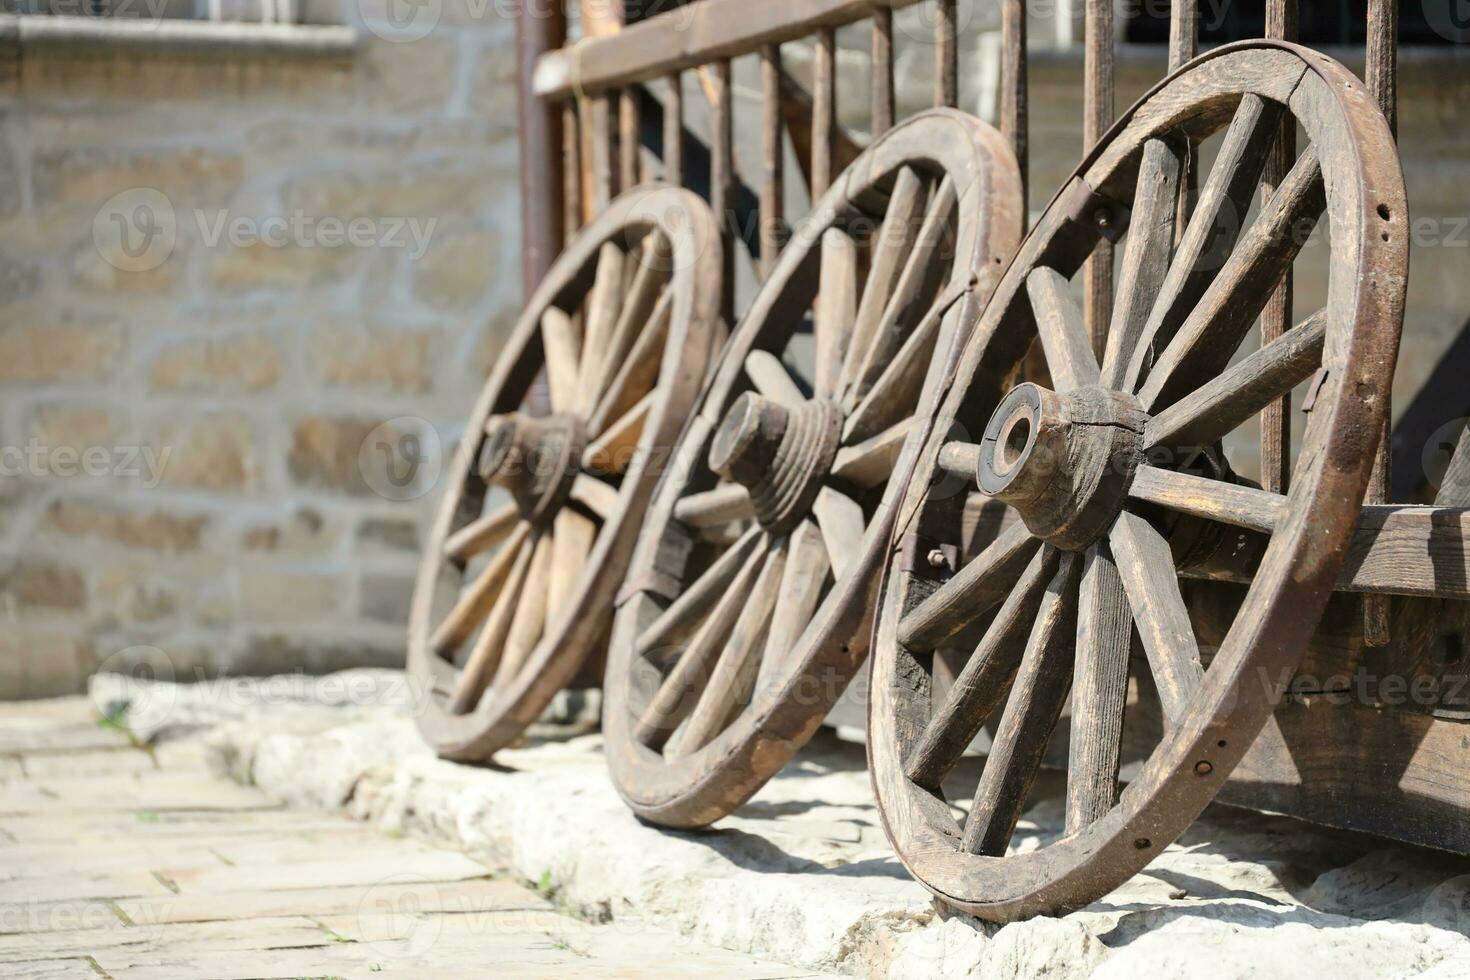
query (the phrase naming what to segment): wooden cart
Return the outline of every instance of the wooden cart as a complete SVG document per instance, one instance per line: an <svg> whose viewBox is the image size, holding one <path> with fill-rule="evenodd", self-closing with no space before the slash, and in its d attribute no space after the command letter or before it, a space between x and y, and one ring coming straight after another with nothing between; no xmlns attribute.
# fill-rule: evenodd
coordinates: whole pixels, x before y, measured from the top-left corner
<svg viewBox="0 0 1470 980"><path fill-rule="evenodd" d="M1467 590L1464 479L1448 479L1441 509L1386 504L1388 391L1403 313L1407 212L1391 134L1396 53L1391 4L1371 5L1367 85L1316 53L1278 43L1244 44L1197 60L1193 5L1172 6L1169 79L1113 124L1110 4L1087 3L1085 144L1092 149L1009 264L993 302L971 305L929 413L887 475L909 488L896 520L875 627L870 749L883 817L903 861L941 899L997 919L1067 908L1107 891L1168 844L1213 797L1433 846L1469 850L1461 678ZM784 130L818 199L856 150L835 125L835 27L871 19L874 136L893 128L893 5L829 0L702 0L563 45L555 24L522 25L528 257L541 254L624 184L651 177L703 187L725 244L719 301L726 323L736 323L732 272L743 242L764 276L782 277ZM775 714L768 703L754 737L736 722L759 705L745 644L694 640L657 658L646 636L700 577L687 567L671 576L647 548L620 596L625 609L657 597L629 620L631 654L609 685L640 684L642 700L610 690L608 730L676 763L737 732L667 793L636 772L619 786L643 815L682 825L710 822L750 795L812 731L861 660L868 638L847 619L820 628L855 644L797 671L821 693ZM1292 240L1281 227L1326 211L1341 237L1329 309L1295 322L1291 299ZM1034 770L1046 761L1069 769L1069 833L1030 856L1005 854ZM733 142L730 58L757 51L763 59L759 189L740 179ZM1004 0L1000 128L1026 181L1026 84L1023 6ZM993 753L967 816L949 804L943 776L988 719ZM1261 418L1262 485L1238 482L1217 444L1224 430ZM743 553L738 523L705 600L736 582L762 596L778 568ZM955 5L935 4L936 103L952 104L956 88ZM696 74L712 115L707 175L688 166L702 146L683 127L684 73ZM828 251L808 242L819 290L770 301L795 319L845 302L827 283ZM749 403L729 421L724 470L772 424L762 404ZM806 98L782 71L780 44L815 35L813 89ZM1236 224L1224 266L1199 261L1226 209ZM1272 0L1267 33L1279 43L1295 36L1295 4ZM1220 132L1226 158L1201 175L1192 148ZM1294 404L1311 410L1310 440L1292 451L1289 419ZM1259 315L1262 350L1232 365L1229 357ZM683 507L699 523L731 501L711 496ZM1258 192L1267 218L1240 230ZM661 174L650 173L640 144L656 149ZM1470 469L1463 443L1451 471ZM896 196L883 184L879 214ZM732 614L722 632L741 638Z"/></svg>

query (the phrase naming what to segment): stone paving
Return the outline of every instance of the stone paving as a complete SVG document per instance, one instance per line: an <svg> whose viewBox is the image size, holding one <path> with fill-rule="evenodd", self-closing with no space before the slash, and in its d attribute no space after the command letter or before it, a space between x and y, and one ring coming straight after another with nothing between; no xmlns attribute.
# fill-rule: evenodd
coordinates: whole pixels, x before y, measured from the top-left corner
<svg viewBox="0 0 1470 980"><path fill-rule="evenodd" d="M1143 872L1102 900L1067 916L997 926L945 911L905 874L888 848L874 807L861 747L824 733L746 806L708 832L672 833L634 820L608 783L593 704L560 703L564 726L533 728L525 742L479 768L436 760L420 741L409 716L413 690L398 671L353 671L318 679L285 677L184 686L94 678L91 700L153 750L156 770L119 748L117 733L97 727L81 702L60 702L45 734L29 734L12 706L2 751L13 753L0 827L9 836L26 903L7 907L9 942L81 965L82 948L112 975L276 975L345 974L381 967L423 977L422 961L451 972L475 965L493 974L677 976L680 971L753 977L826 973L871 977L1082 978L1194 977L1470 980L1470 860L1217 806ZM58 906L76 915L124 914L135 925L87 925L80 946L38 937L32 922ZM1062 831L1061 779L1023 817L1014 847L1031 847ZM34 775L34 766L87 767L97 751L109 752L103 775ZM220 841L201 813L242 828ZM230 942L272 959L254 970ZM33 763L27 753L42 743L66 748ZM141 924L160 931L119 946ZM320 890L303 908L293 891ZM257 829L272 819L300 831Z"/></svg>
<svg viewBox="0 0 1470 980"><path fill-rule="evenodd" d="M548 886L539 892L462 853L353 821L341 813L289 809L271 793L216 777L208 768L202 730L144 744L100 717L92 700L74 698L0 705L0 976L22 978L205 978L402 976L585 977L634 976L771 978L813 975L696 941L671 931L595 923L569 915Z"/></svg>

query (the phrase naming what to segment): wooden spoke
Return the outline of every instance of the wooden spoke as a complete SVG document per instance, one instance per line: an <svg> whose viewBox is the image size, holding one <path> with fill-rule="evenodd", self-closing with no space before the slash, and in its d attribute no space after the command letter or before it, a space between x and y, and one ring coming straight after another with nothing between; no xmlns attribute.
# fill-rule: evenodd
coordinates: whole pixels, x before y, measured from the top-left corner
<svg viewBox="0 0 1470 980"><path fill-rule="evenodd" d="M654 253L659 246L658 242L648 241L645 246L642 260L637 262L616 322L601 357L601 362L593 384L593 404L609 387L640 334L648 325L649 320L662 296L667 274L660 268Z"/></svg>
<svg viewBox="0 0 1470 980"><path fill-rule="evenodd" d="M957 195L952 177L946 176L932 195L916 240L911 245L902 270L880 318L853 383L845 393L843 407L850 412L884 372L906 336L905 323L913 321L925 300L926 286L936 279L940 270L935 258L957 205Z"/></svg>
<svg viewBox="0 0 1470 980"><path fill-rule="evenodd" d="M924 184L912 168L905 166L899 171L877 239L874 243L868 275L854 320L852 334L843 362L838 390L845 394L851 387L875 339L875 333L889 297L893 294L906 257L912 249L918 230L924 195Z"/></svg>
<svg viewBox="0 0 1470 980"><path fill-rule="evenodd" d="M794 407L805 401L805 395L784 365L776 355L764 350L754 350L747 356L745 364L746 374L761 395L787 407Z"/></svg>
<svg viewBox="0 0 1470 980"><path fill-rule="evenodd" d="M1126 369L1118 376L1121 389L1134 391L1147 361L1168 343L1215 277L1221 266L1220 255L1232 249L1249 208L1282 113L1281 106L1249 93L1241 100L1176 250L1172 264L1159 290Z"/></svg>
<svg viewBox="0 0 1470 980"><path fill-rule="evenodd" d="M1178 147L1160 139L1152 139L1145 144L1142 157L1109 329L1102 373L1103 386L1116 389L1124 383L1126 370L1144 333L1157 286L1166 276L1174 243L1179 187L1183 164Z"/></svg>
<svg viewBox="0 0 1470 980"><path fill-rule="evenodd" d="M1180 589L1168 543L1146 519L1125 511L1120 515L1110 533L1110 544L1159 693L1165 716L1171 726L1179 724L1202 677L1198 647Z"/></svg>
<svg viewBox="0 0 1470 980"><path fill-rule="evenodd" d="M1090 546L1084 556L1078 609L1075 658L1072 688L1066 819L1066 833L1078 832L1106 814L1114 802L1117 789L1124 710L1127 697L1132 618L1122 581L1106 541Z"/></svg>
<svg viewBox="0 0 1470 980"><path fill-rule="evenodd" d="M551 411L555 413L565 413L573 410L577 402L577 382L580 351L576 329L570 316L556 307L548 307L542 314L540 323Z"/></svg>
<svg viewBox="0 0 1470 980"><path fill-rule="evenodd" d="M861 554L865 529L865 523L861 505L833 488L823 486L812 504L812 511L821 530L832 565L834 576L840 579L856 564Z"/></svg>
<svg viewBox="0 0 1470 980"><path fill-rule="evenodd" d="M965 826L962 847L971 853L995 856L1004 855L1072 681L1072 650L1079 561L1074 553L1064 553L1043 597L1026 646L1026 650L996 731Z"/></svg>
<svg viewBox="0 0 1470 980"><path fill-rule="evenodd" d="M1248 529L1270 533L1286 510L1286 496L1246 486L1144 465L1138 468L1128 492L1131 498L1159 505L1180 513Z"/></svg>
<svg viewBox="0 0 1470 980"><path fill-rule="evenodd" d="M773 672L779 669L781 664L789 662L805 628L817 609L830 567L830 559L819 528L807 517L788 536L785 564L779 588L777 604L773 614L759 673L759 688L763 689Z"/></svg>
<svg viewBox="0 0 1470 980"><path fill-rule="evenodd" d="M547 619L550 581L554 551L554 532L550 534L543 533L537 538L530 558L528 570L506 634L503 653L491 685L492 689L504 689L513 682L540 639Z"/></svg>
<svg viewBox="0 0 1470 980"><path fill-rule="evenodd" d="M654 651L683 642L699 622L700 617L726 590L748 558L751 550L763 532L756 526L748 530L672 602L636 640L635 653L638 658L648 658Z"/></svg>
<svg viewBox="0 0 1470 980"><path fill-rule="evenodd" d="M626 471L633 458L646 421L655 400L656 392L651 391L630 409L607 426L606 430L585 448L582 458L582 464L588 471L601 476L619 475Z"/></svg>
<svg viewBox="0 0 1470 980"><path fill-rule="evenodd" d="M1041 543L1018 521L1007 528L983 551L932 594L903 617L898 626L898 639L901 644L914 650L931 650L962 630L964 626L1002 601Z"/></svg>
<svg viewBox="0 0 1470 980"><path fill-rule="evenodd" d="M1326 329L1325 311L1315 314L1151 418L1147 424L1145 442L1147 448L1163 445L1184 446L1212 445L1312 374L1320 366Z"/></svg>
<svg viewBox="0 0 1470 980"><path fill-rule="evenodd" d="M820 292L814 315L815 353L815 393L817 397L830 398L837 395L841 370L856 314L857 296L857 250L854 241L845 231L834 227L823 232L821 247Z"/></svg>
<svg viewBox="0 0 1470 980"><path fill-rule="evenodd" d="M515 559L530 530L529 524L522 522L517 524L507 537L501 550L493 556L472 584L464 590L449 613L436 629L430 640L430 647L442 655L458 648L469 636L488 613L509 574Z"/></svg>
<svg viewBox="0 0 1470 980"><path fill-rule="evenodd" d="M446 538L443 552L447 559L461 562L490 549L507 537L515 527L520 515L519 509L514 502L506 502L487 515L480 517Z"/></svg>
<svg viewBox="0 0 1470 980"><path fill-rule="evenodd" d="M1007 692L1026 649L1026 643L1048 587L1057 569L1059 554L1056 548L1044 547L1033 552L1023 572L953 684L943 704L933 714L904 762L908 778L924 788L937 789Z"/></svg>
<svg viewBox="0 0 1470 980"><path fill-rule="evenodd" d="M831 474L833 478L866 489L885 482L889 477L913 423L911 416L902 420L876 435L857 444L839 450L834 460Z"/></svg>
<svg viewBox="0 0 1470 980"><path fill-rule="evenodd" d="M635 341L632 349L603 394L599 398L589 420L589 435L596 438L606 431L612 421L621 418L651 391L658 376L662 358L662 349L671 319L673 292L666 290L660 298L646 325Z"/></svg>
<svg viewBox="0 0 1470 980"><path fill-rule="evenodd" d="M937 299L925 316L905 339L877 380L853 409L844 423L843 442L869 438L912 412L916 392L923 381L946 310L945 299Z"/></svg>
<svg viewBox="0 0 1470 980"><path fill-rule="evenodd" d="M787 555L782 547L774 547L767 552L760 573L726 642L712 673L684 727L668 747L667 754L676 757L694 753L701 749L723 730L749 703L754 690L761 661L760 657L778 598L778 590Z"/></svg>
<svg viewBox="0 0 1470 980"><path fill-rule="evenodd" d="M609 343L622 301L622 284L625 256L615 243L608 242L601 246L593 285L587 301L584 339L577 383L578 413L589 414L596 403L597 382L602 366L602 357Z"/></svg>
<svg viewBox="0 0 1470 980"><path fill-rule="evenodd" d="M1081 310L1072 298L1068 280L1050 267L1038 266L1028 275L1026 284L1047 363L1056 390L1065 391L1097 383L1099 379L1099 369L1083 319Z"/></svg>
<svg viewBox="0 0 1470 980"><path fill-rule="evenodd" d="M547 589L547 620L562 613L576 593L576 588L596 539L596 523L573 508L562 508L554 518L551 536L553 547Z"/></svg>
<svg viewBox="0 0 1470 980"><path fill-rule="evenodd" d="M513 562L458 678L450 703L451 713L461 714L474 709L495 673L504 651L536 547L531 541L524 541L516 548Z"/></svg>
<svg viewBox="0 0 1470 980"><path fill-rule="evenodd" d="M674 513L675 518L689 527L698 528L715 526L754 517L754 507L748 491L744 486L736 483L726 483L711 490L684 497L675 504Z"/></svg>
<svg viewBox="0 0 1470 980"><path fill-rule="evenodd" d="M740 614L765 558L766 546L754 549L724 592L717 600L710 614L694 633L637 723L635 738L658 752L694 706L698 688L704 687L711 670Z"/></svg>
<svg viewBox="0 0 1470 980"><path fill-rule="evenodd" d="M619 501L619 493L617 489L597 478L587 474L578 474L574 479L570 493L571 499L580 502L599 518L605 521L615 512Z"/></svg>
<svg viewBox="0 0 1470 980"><path fill-rule="evenodd" d="M1315 148L1307 148L1240 240L1238 246L1164 349L1138 394L1146 410L1160 411L1208 379L1220 373L1261 310L1275 285L1289 268L1325 206L1324 186Z"/></svg>

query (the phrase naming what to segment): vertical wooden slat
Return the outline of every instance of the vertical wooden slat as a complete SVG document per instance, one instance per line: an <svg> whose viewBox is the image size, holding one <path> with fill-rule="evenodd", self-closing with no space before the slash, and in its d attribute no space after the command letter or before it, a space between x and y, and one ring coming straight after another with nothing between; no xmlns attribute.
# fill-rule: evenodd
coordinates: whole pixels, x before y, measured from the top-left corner
<svg viewBox="0 0 1470 980"><path fill-rule="evenodd" d="M1399 0L1369 0L1367 15L1367 35L1365 80L1395 136L1397 129L1397 51L1399 20ZM1386 503L1390 492L1389 479L1392 470L1392 407L1388 391L1384 393L1384 419L1377 454L1366 497L1367 504ZM1384 647L1390 642L1389 629L1390 599L1386 596L1372 595L1364 598L1364 643L1370 647Z"/></svg>
<svg viewBox="0 0 1470 980"><path fill-rule="evenodd" d="M517 106L521 184L521 240L523 297L530 297L561 249L564 225L563 204L563 156L562 115L557 106L536 96L531 82L537 58L544 52L562 47L566 39L566 18L559 2L543 10L530 8L523 2L517 6L515 23L518 90Z"/></svg>
<svg viewBox="0 0 1470 980"><path fill-rule="evenodd" d="M1113 119L1114 96L1113 29L1113 0L1086 0L1084 55L1084 116L1083 153L1088 152L1096 143ZM1106 345L1109 318L1112 305L1113 253L1110 242L1100 241L1084 268L1084 315L1095 352L1101 357Z"/></svg>
<svg viewBox="0 0 1470 980"><path fill-rule="evenodd" d="M1024 0L1003 0L1001 33L1002 59L1000 70L1000 95L999 116L1001 133L1009 142L1015 154L1022 183L1022 210L1023 226L1029 226L1028 189L1029 185L1026 27L1026 12Z"/></svg>
<svg viewBox="0 0 1470 980"><path fill-rule="evenodd" d="M935 21L936 74L935 85L935 106L956 106L958 102L958 69L957 46L957 0L936 0Z"/></svg>
<svg viewBox="0 0 1470 980"><path fill-rule="evenodd" d="M895 113L895 97L893 67L892 28L892 8L885 6L877 6L873 9L871 51L871 128L875 138L893 126Z"/></svg>
<svg viewBox="0 0 1470 980"><path fill-rule="evenodd" d="M564 103L562 110L563 162L564 244L570 242L582 225L582 168L581 148L582 140L576 102L570 99Z"/></svg>
<svg viewBox="0 0 1470 980"><path fill-rule="evenodd" d="M761 67L762 89L762 135L763 169L760 199L760 243L761 249L760 270L763 278L768 277L775 268L780 248L780 232L784 191L781 97L781 66L779 45L771 44L763 49Z"/></svg>
<svg viewBox="0 0 1470 980"><path fill-rule="evenodd" d="M713 128L710 170L710 203L720 227L724 267L721 286L721 312L727 327L734 324L734 267L733 122L731 99L731 64L728 58L713 62L706 76L713 112Z"/></svg>
<svg viewBox="0 0 1470 980"><path fill-rule="evenodd" d="M641 140L639 110L640 87L636 84L628 86L621 91L619 102L619 186L625 190L638 184L640 179L640 150Z"/></svg>
<svg viewBox="0 0 1470 980"><path fill-rule="evenodd" d="M1290 434L1291 396L1288 392L1261 412L1261 481L1263 489L1276 493L1287 493L1291 464ZM1273 194L1296 157L1296 122L1289 117L1283 120L1264 170L1261 189L1263 202ZM1277 339L1289 328L1293 312L1293 272L1289 269L1268 300L1261 317L1261 341L1263 346ZM1295 42L1298 34L1299 17L1297 0L1268 0L1266 8L1266 37Z"/></svg>
<svg viewBox="0 0 1470 980"><path fill-rule="evenodd" d="M592 220L605 209L616 192L615 185L616 179L613 142L616 94L589 95L584 107L584 133L586 137L583 156L590 178L590 186L584 198L584 222Z"/></svg>
<svg viewBox="0 0 1470 980"><path fill-rule="evenodd" d="M664 112L663 148L664 177L671 186L682 186L684 178L683 153L683 101L682 78L679 72L667 76L668 96Z"/></svg>
<svg viewBox="0 0 1470 980"><path fill-rule="evenodd" d="M1198 0L1171 0L1169 44L1169 72L1174 72L1198 55ZM1186 157L1175 223L1176 241L1181 237L1190 217L1197 196L1198 162L1196 154L1190 153ZM1286 0L1294 4L1296 0Z"/></svg>
<svg viewBox="0 0 1470 980"><path fill-rule="evenodd" d="M813 80L813 110L811 148L812 166L811 195L814 203L825 193L832 180L832 145L835 122L835 29L828 27L819 29L816 41Z"/></svg>

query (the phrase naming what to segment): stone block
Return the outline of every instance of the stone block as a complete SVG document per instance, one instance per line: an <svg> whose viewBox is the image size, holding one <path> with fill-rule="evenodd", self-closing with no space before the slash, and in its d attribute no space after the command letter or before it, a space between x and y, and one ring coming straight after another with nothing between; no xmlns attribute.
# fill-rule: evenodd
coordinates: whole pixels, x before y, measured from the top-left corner
<svg viewBox="0 0 1470 980"><path fill-rule="evenodd" d="M407 625L414 587L413 574L392 574L364 573L359 581L356 611L358 615L371 620L399 625Z"/></svg>
<svg viewBox="0 0 1470 980"><path fill-rule="evenodd" d="M337 537L320 511L310 506L300 506L288 516L278 521L251 525L241 534L241 545L249 551L294 554L319 554L330 548Z"/></svg>
<svg viewBox="0 0 1470 980"><path fill-rule="evenodd" d="M319 416L309 416L298 420L293 429L292 442L287 459L288 470L294 482L300 486L359 495L371 493L359 466L359 451L364 441L377 425L375 420Z"/></svg>
<svg viewBox="0 0 1470 980"><path fill-rule="evenodd" d="M154 388L169 391L233 391L256 392L272 388L278 381L282 369L280 349L275 339L263 332L247 332L225 337L179 342L164 349L153 361L148 375Z"/></svg>
<svg viewBox="0 0 1470 980"><path fill-rule="evenodd" d="M425 255L412 266L414 297L437 309L456 310L469 308L484 296L491 286L494 277L509 272L503 253L506 240L501 236L491 236L479 230L451 236L440 235L433 241Z"/></svg>
<svg viewBox="0 0 1470 980"><path fill-rule="evenodd" d="M0 380L18 382L88 381L105 377L115 368L123 347L123 331L121 325L110 323L84 323L66 322L49 324L12 321L12 326L0 332Z"/></svg>
<svg viewBox="0 0 1470 980"><path fill-rule="evenodd" d="M74 398L66 401L47 402L33 411L29 428L29 436L44 446L69 446L79 449L111 446L116 442L119 423L115 410L107 406L80 404Z"/></svg>
<svg viewBox="0 0 1470 980"><path fill-rule="evenodd" d="M157 567L151 565L125 564L108 568L98 574L95 581L95 602L100 612L123 624L152 624L172 620L179 611L181 602L187 602L171 584L157 580Z"/></svg>
<svg viewBox="0 0 1470 980"><path fill-rule="evenodd" d="M255 435L249 422L237 413L219 412L203 414L172 422L163 423L150 443L162 464L162 479L166 484L218 491L240 491L258 487L262 481Z"/></svg>
<svg viewBox="0 0 1470 980"><path fill-rule="evenodd" d="M242 650L225 665L230 673L252 675L305 672L311 674L321 674L355 666L401 667L406 653L402 645L367 639L357 640L339 634L327 639L307 635L266 633L253 636L247 640Z"/></svg>
<svg viewBox="0 0 1470 980"><path fill-rule="evenodd" d="M320 380L330 385L418 392L429 390L433 380L433 362L441 337L437 328L398 329L337 323L324 325L316 330L311 341L312 370Z"/></svg>
<svg viewBox="0 0 1470 980"><path fill-rule="evenodd" d="M157 510L132 510L108 503L71 499L61 499L52 502L44 518L46 527L72 537L104 539L128 547L175 553L197 550L209 521L205 515L188 515Z"/></svg>
<svg viewBox="0 0 1470 980"><path fill-rule="evenodd" d="M229 150L192 146L138 150L101 146L38 152L33 164L33 187L38 208L56 204L96 205L123 191L146 187L156 189L167 197L174 208L224 206L241 182L244 170L240 156Z"/></svg>
<svg viewBox="0 0 1470 980"><path fill-rule="evenodd" d="M86 605L87 595L86 585L82 575L76 568L48 559L36 557L23 557L14 560L0 570L0 605L15 609L74 611L82 609Z"/></svg>
<svg viewBox="0 0 1470 980"><path fill-rule="evenodd" d="M0 633L0 699L36 698L51 697L82 691L95 665L95 655L91 642L85 638L53 630L28 629L13 626Z"/></svg>
<svg viewBox="0 0 1470 980"><path fill-rule="evenodd" d="M289 622L318 620L334 616L341 610L342 579L336 574L284 570L277 567L253 565L239 572L238 597L240 617L249 622Z"/></svg>
<svg viewBox="0 0 1470 980"><path fill-rule="evenodd" d="M358 250L345 245L334 247L290 244L278 246L261 241L249 241L236 246L223 241L211 252L208 269L209 283L213 288L228 292L245 292L264 289L294 291L340 279L358 257Z"/></svg>
<svg viewBox="0 0 1470 980"><path fill-rule="evenodd" d="M362 520L357 527L355 537L355 549L359 552L381 551L416 554L420 548L420 536L418 524L411 519L369 517Z"/></svg>

